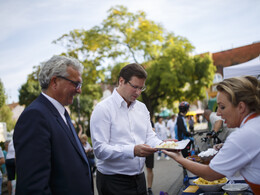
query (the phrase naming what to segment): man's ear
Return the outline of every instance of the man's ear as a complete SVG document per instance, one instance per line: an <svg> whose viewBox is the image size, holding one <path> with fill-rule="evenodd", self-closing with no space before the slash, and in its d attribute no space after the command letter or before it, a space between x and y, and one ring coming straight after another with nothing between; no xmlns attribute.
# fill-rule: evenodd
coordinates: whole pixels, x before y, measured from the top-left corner
<svg viewBox="0 0 260 195"><path fill-rule="evenodd" d="M56 89L57 85L57 77L55 76L53 76L50 81L49 87L52 87L50 88Z"/></svg>
<svg viewBox="0 0 260 195"><path fill-rule="evenodd" d="M124 77L120 77L118 83L119 86L122 86L124 83L125 79L122 78Z"/></svg>

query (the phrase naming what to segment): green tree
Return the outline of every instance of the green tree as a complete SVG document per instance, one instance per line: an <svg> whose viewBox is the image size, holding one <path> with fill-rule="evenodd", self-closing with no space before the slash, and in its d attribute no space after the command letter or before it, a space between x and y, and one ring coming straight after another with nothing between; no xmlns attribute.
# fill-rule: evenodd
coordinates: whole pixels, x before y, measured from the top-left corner
<svg viewBox="0 0 260 195"><path fill-rule="evenodd" d="M15 125L15 122L12 117L13 115L12 111L11 110L8 106L9 105L4 104L6 105L3 105L0 109L0 122L5 122L6 124L8 132L9 131L13 130Z"/></svg>
<svg viewBox="0 0 260 195"><path fill-rule="evenodd" d="M5 102L6 102L6 97L4 87L2 82L0 79L0 122L5 122L7 126L7 130L10 131L14 128L15 122L12 118L12 113L11 109L7 106Z"/></svg>
<svg viewBox="0 0 260 195"><path fill-rule="evenodd" d="M19 90L19 104L22 105L28 106L31 102L37 98L41 92L41 88L39 83L38 81L38 77L40 69L40 66L35 66L33 67L34 71L30 74L29 74L27 78L27 82L21 86L21 87Z"/></svg>
<svg viewBox="0 0 260 195"><path fill-rule="evenodd" d="M5 101L6 99L4 87L2 82L0 78L0 109L5 103Z"/></svg>
<svg viewBox="0 0 260 195"><path fill-rule="evenodd" d="M108 17L104 19L101 25L93 27L89 30L74 30L55 41L66 46L68 50L66 54L80 59L91 71L95 72L94 77L88 79L94 84L104 81L113 84L116 83L118 73L122 66L128 63L136 62L144 66L148 73L148 78L146 82L147 90L143 92L141 98L148 108L152 116L155 111L163 104L172 105L172 102L183 100L192 101L196 99L202 99L205 95L205 89L211 84L214 74L214 67L211 59L209 55L199 56L192 56L191 54L194 50L194 46L185 38L166 31L161 25L147 19L145 13L141 11L134 13L129 12L124 6L115 6L108 10ZM112 73L104 80L104 70L101 65L108 68Z"/></svg>

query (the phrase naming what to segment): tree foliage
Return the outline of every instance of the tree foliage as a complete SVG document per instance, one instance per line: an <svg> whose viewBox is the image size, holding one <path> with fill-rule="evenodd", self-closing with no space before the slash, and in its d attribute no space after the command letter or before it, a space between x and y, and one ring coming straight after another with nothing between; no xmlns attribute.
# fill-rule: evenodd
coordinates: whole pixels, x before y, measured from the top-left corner
<svg viewBox="0 0 260 195"><path fill-rule="evenodd" d="M11 110L8 106L9 105L4 104L0 109L0 122L5 122L7 127L7 130L10 131L14 129L15 123L15 122L12 117L13 115L13 114Z"/></svg>
<svg viewBox="0 0 260 195"><path fill-rule="evenodd" d="M4 87L2 82L0 78L0 109L5 103L5 101L6 99Z"/></svg>
<svg viewBox="0 0 260 195"><path fill-rule="evenodd" d="M80 29L76 29L54 41L67 47L67 52L63 54L75 57L81 60L86 69L83 78L84 83L87 83L83 95L90 95L98 91L88 89L89 84L95 87L97 83L108 82L114 85L117 80L117 76L122 66L129 63L135 62L144 66L148 73L148 78L146 82L147 90L143 92L141 98L148 108L152 116L160 106L166 104L169 108L174 101L178 101L182 100L191 101L198 99L202 99L205 95L205 89L211 84L214 74L214 67L210 55L198 56L191 55L194 50L194 46L185 37L175 36L173 32L168 32L159 24L147 19L146 15L142 10L136 13L132 13L122 6L115 6L108 10L108 15L99 26L95 26L88 30ZM108 67L110 71L110 75L105 78L105 71L104 67Z"/></svg>
<svg viewBox="0 0 260 195"><path fill-rule="evenodd" d="M6 97L4 87L2 82L0 79L0 122L5 122L7 126L7 130L10 131L14 128L15 122L12 118L12 112L10 108L6 104Z"/></svg>
<svg viewBox="0 0 260 195"><path fill-rule="evenodd" d="M39 83L38 81L38 77L40 69L40 66L34 66L34 71L30 74L29 74L27 78L27 82L21 86L21 87L19 90L19 104L22 105L28 106L31 102L37 98L41 92L41 88Z"/></svg>

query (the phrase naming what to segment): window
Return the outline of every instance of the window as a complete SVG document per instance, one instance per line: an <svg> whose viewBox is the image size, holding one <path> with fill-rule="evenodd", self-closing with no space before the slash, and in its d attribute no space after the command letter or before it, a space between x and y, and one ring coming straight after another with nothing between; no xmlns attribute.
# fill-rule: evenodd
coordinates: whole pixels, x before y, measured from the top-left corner
<svg viewBox="0 0 260 195"><path fill-rule="evenodd" d="M214 84L221 82L223 79L222 75L218 73L217 72L214 76L213 83Z"/></svg>

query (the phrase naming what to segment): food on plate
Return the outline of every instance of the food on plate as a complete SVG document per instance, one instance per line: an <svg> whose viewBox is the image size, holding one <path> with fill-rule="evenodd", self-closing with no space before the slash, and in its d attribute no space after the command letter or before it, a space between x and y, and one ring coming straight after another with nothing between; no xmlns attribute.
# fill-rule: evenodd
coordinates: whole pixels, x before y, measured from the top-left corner
<svg viewBox="0 0 260 195"><path fill-rule="evenodd" d="M216 149L210 148L208 150L200 152L198 155L201 159L203 164L209 164L209 163L213 157L217 154L218 151L214 150Z"/></svg>
<svg viewBox="0 0 260 195"><path fill-rule="evenodd" d="M197 155L194 155L186 157L188 159L192 161L199 162L201 162L199 163L203 162L201 158Z"/></svg>
<svg viewBox="0 0 260 195"><path fill-rule="evenodd" d="M217 152L215 149L211 148L208 149L208 150L200 152L198 155L200 157L205 157L214 156Z"/></svg>
<svg viewBox="0 0 260 195"><path fill-rule="evenodd" d="M224 178L212 181L209 181L204 179L200 177L192 182L196 183L194 184L203 185L209 185L222 184L227 182L227 178L225 176Z"/></svg>
<svg viewBox="0 0 260 195"><path fill-rule="evenodd" d="M165 141L167 142L163 142L162 144L156 146L156 148L169 148L173 149L177 146L179 145L175 142L173 141Z"/></svg>

